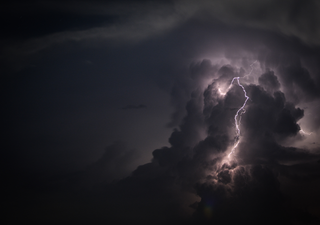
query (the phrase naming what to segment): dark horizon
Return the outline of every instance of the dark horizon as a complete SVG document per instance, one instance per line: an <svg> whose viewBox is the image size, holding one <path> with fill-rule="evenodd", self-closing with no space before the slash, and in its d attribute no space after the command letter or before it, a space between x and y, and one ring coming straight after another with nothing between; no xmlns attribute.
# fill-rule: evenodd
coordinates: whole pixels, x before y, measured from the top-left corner
<svg viewBox="0 0 320 225"><path fill-rule="evenodd" d="M245 224L263 224L314 225L320 223L320 115L320 5L316 0L305 1L293 0L281 1L186 0L150 1L143 0L123 1L49 1L9 1L1 7L2 34L0 40L1 71L4 89L4 135L2 164L5 192L6 224L19 224L27 222L35 224Z"/></svg>

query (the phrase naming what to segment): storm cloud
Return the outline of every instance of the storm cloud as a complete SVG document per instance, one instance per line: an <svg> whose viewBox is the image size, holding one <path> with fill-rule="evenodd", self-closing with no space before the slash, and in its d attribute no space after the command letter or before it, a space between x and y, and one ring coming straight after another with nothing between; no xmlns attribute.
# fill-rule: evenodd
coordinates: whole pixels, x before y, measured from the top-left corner
<svg viewBox="0 0 320 225"><path fill-rule="evenodd" d="M0 54L2 78L4 86L5 139L2 161L8 214L13 222L26 221L36 224L129 224L318 224L320 220L319 208L320 168L319 118L320 92L319 3L315 1L193 1L80 1L76 4L72 1L20 2L6 3L2 17L12 20L3 26L4 34L0 41L1 50Z"/></svg>

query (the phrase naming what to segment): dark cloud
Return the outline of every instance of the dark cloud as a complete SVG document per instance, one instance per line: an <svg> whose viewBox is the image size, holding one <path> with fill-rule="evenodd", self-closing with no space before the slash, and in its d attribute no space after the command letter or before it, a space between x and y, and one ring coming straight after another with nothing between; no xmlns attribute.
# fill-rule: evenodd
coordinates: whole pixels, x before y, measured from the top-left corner
<svg viewBox="0 0 320 225"><path fill-rule="evenodd" d="M84 185L88 184L90 185L94 185L98 184L102 182L110 182L117 179L120 179L128 175L133 168L132 163L134 161L138 158L137 151L133 150L128 150L125 144L121 142L116 142L106 148L104 153L100 159L87 167L82 181Z"/></svg>
<svg viewBox="0 0 320 225"><path fill-rule="evenodd" d="M262 74L259 78L259 85L261 86L267 91L271 93L275 93L274 92L279 90L280 86L280 84L276 76L275 76L273 71L267 71L266 73Z"/></svg>
<svg viewBox="0 0 320 225"><path fill-rule="evenodd" d="M290 93L297 101L302 100L306 100L313 99L317 97L319 97L319 90L314 81L310 76L310 74L307 69L302 67L298 61L297 63L281 68L281 71L283 75L282 80L283 78L287 89L288 89L292 92ZM294 86L298 87L298 89L294 87ZM292 91L295 90L294 92Z"/></svg>
<svg viewBox="0 0 320 225"><path fill-rule="evenodd" d="M262 224L268 224L276 220L277 221L282 224L286 224L289 222L284 219L285 215L279 211L283 198L279 188L281 186L272 172L267 168L259 166L250 166L248 167L240 167L234 170L233 180L234 182L234 191L230 187L226 188L223 184L226 180L220 179L219 180L222 184L211 184L208 182L200 185L196 188L198 193L202 198L195 215L204 224L214 223L225 224L235 223L244 224L256 224L258 220ZM227 182L231 180L230 175L227 175L227 181ZM224 171L225 176L228 172ZM242 203L246 201L246 205ZM248 215L248 211L250 211L250 215Z"/></svg>

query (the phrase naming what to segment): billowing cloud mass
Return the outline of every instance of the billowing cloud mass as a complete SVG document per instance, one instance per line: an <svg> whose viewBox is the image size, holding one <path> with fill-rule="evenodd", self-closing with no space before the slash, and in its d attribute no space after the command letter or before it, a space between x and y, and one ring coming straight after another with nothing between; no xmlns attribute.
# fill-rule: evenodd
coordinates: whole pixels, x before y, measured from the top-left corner
<svg viewBox="0 0 320 225"><path fill-rule="evenodd" d="M318 219L314 216L298 209L289 203L293 196L286 196L287 189L281 189L282 182L294 182L318 180L320 168L319 159L319 148L313 149L305 149L287 146L285 141L295 139L302 141L305 137L298 122L304 115L305 111L286 99L286 94L282 92L279 80L274 71L270 69L261 74L251 74L245 77L250 69L236 68L229 64L223 65L212 65L207 59L197 64L197 72L193 72L190 82L195 85L186 104L187 115L183 119L178 129L174 130L169 140L171 147L165 147L153 151L153 159L151 163L141 166L133 172L131 176L121 181L119 185L140 185L132 188L131 192L150 184L147 189L156 193L157 198L163 194L170 195L177 208L169 210L179 210L186 203L179 200L184 192L193 193L193 197L184 197L195 210L192 219L195 224L206 223L230 224L234 223L247 224L269 224L275 222L281 224L290 224L294 221L317 223ZM241 131L240 142L234 154L228 157L234 143L235 129L234 116L245 100L243 90L238 86L234 84L225 95L219 93L219 88L228 87L233 77L239 76L250 98L241 117ZM256 85L245 80L259 80ZM201 86L203 80L209 81L207 85ZM194 66L190 66L190 70L195 71ZM195 201L197 195L202 199ZM278 74L279 78L287 74ZM176 193L176 188L180 189L180 193ZM169 200L160 199L165 202Z"/></svg>
<svg viewBox="0 0 320 225"><path fill-rule="evenodd" d="M4 152L3 162L8 198L8 213L16 223L21 218L34 224L259 224L320 224L320 141L320 30L319 3L315 1L212 1L81 1L76 4L71 1L33 3L22 9L25 3L7 4L7 10L34 23L29 29L14 31L14 26L23 22L16 20L4 28L6 35L0 40L1 50L0 57L5 88L6 139L10 145ZM44 29L43 24L35 21L46 13L46 20L64 19L66 23Z"/></svg>

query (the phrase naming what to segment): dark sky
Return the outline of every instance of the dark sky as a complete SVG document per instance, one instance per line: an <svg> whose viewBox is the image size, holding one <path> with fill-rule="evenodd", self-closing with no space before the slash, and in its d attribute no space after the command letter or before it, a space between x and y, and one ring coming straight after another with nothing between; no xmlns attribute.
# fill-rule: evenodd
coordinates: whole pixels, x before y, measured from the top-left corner
<svg viewBox="0 0 320 225"><path fill-rule="evenodd" d="M320 222L320 1L312 0L238 0L114 1L48 1L10 1L1 4L0 68L3 90L3 110L2 174L6 224L190 224L243 224L250 225L263 224L314 225Z"/></svg>

